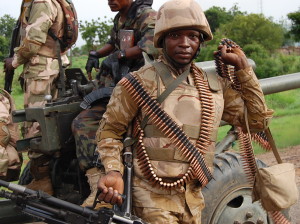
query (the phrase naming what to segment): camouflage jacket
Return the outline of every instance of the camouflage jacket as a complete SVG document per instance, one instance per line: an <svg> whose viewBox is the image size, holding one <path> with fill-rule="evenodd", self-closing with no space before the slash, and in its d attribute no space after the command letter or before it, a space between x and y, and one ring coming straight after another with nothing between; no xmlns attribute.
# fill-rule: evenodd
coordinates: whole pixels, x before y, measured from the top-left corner
<svg viewBox="0 0 300 224"><path fill-rule="evenodd" d="M134 30L134 46L137 46L149 55L154 55L152 56L157 57L158 53L157 49L153 46L154 29L156 17L156 11L149 7L142 7L132 10L135 6L135 3L133 3L126 20L124 23L120 24L119 20L120 14L118 13L115 17L113 23L113 28L111 31L110 39L108 42L108 44L114 45L116 50L118 50L122 47L120 45L121 41L119 35L121 30ZM126 60L126 64L130 69L130 71L135 71L144 65L144 61L142 57L141 59Z"/></svg>
<svg viewBox="0 0 300 224"><path fill-rule="evenodd" d="M17 151L15 149L16 145L16 141L17 141L19 137L18 134L18 125L12 122L11 111L15 109L13 100L11 96L5 91L1 89L0 90L0 122L2 122L7 125L6 126L9 133L9 139L8 144L4 149L4 147L0 145L0 176L5 176L8 168L12 169L16 168L16 164L19 165L20 161Z"/></svg>
<svg viewBox="0 0 300 224"><path fill-rule="evenodd" d="M52 58L57 58L56 48L56 44L52 37L47 33L51 29L56 36L60 38L63 36L63 29L64 17L63 12L60 6L56 1L50 0L24 0L24 4L21 13L20 20L21 24L20 31L20 46L15 49L15 53L13 63L12 63L15 68L30 61L35 59L35 64L36 62L35 56L42 56ZM66 58L63 58L63 62L67 60ZM64 53L64 57L66 57Z"/></svg>
<svg viewBox="0 0 300 224"><path fill-rule="evenodd" d="M273 112L267 108L259 83L252 68L249 68L235 72L242 86L242 94L232 89L228 81L217 76L213 80L204 75L201 69L198 72L204 80L208 80L209 87L212 97L213 107L211 115L212 124L212 130L208 139L209 143L205 151L213 153L217 136L218 129L221 119L231 124L245 128L244 115L244 108L247 106L249 126L251 130L256 131L262 130L266 128ZM96 138L101 159L106 171L116 170L123 173L123 166L121 157L123 146L122 142L123 136L132 120L137 116L142 120L145 114L124 87L119 83L115 88L99 127ZM162 109L165 110L184 130L184 125L191 126L201 126L201 105L199 101L199 94L194 84L193 77L195 75L191 72L188 77L189 83L184 82L177 87L165 100L161 105ZM159 78L153 65L146 65L138 71L134 73L141 82L146 90L155 98L166 89L161 79ZM145 146L155 148L176 148L169 139L162 136L145 137ZM162 56L158 61L161 61L167 65L173 77L179 76L178 72L169 65ZM178 170L186 170L187 166L178 164L184 162L179 160L171 166ZM171 169L162 172L165 177L174 177L181 174L179 171L176 175ZM160 169L164 168L165 161L160 161L155 166ZM207 165L211 166L212 162L212 158L206 158ZM138 173L138 168L135 167L135 172ZM146 127L152 124L148 122ZM193 63L192 66L196 67Z"/></svg>
<svg viewBox="0 0 300 224"><path fill-rule="evenodd" d="M199 134L199 129L203 124L201 118L204 113L197 88L195 87L194 76L198 76L206 85L212 101L212 109L210 115L211 131L206 140L207 144L205 151L205 162L212 169L212 164L218 128L221 120L245 128L244 115L244 108L247 106L249 126L251 130L263 130L268 124L273 112L267 108L260 86L252 68L241 70L236 73L242 86L242 94L232 89L228 81L218 76L208 77L203 71L192 64L188 80L183 82L162 102L161 107L185 132L194 144L197 139L203 140ZM115 88L102 120L96 136L98 151L106 172L116 170L123 174L124 168L122 162L123 136L132 120L136 118L140 120L144 119L145 113L124 87L121 80ZM139 166L135 148L133 147L134 158L133 163L134 167L133 188L133 206L158 208L175 212L184 212L186 203L194 216L198 214L204 206L200 187L192 180L183 187L167 190L154 187L149 183ZM170 139L155 130L155 126L149 120L144 130L143 142L154 170L158 177L166 178L172 180L182 177L189 167L189 162L182 155ZM165 90L165 86L152 65L146 65L138 71L133 73L148 92L154 99ZM162 61L168 68L174 78L178 76L178 72L162 57L157 61Z"/></svg>

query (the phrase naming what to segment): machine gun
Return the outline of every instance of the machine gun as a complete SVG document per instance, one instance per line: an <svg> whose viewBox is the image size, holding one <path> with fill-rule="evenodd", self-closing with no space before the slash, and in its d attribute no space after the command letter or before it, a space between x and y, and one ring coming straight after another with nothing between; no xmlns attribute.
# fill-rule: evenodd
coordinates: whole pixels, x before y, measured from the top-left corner
<svg viewBox="0 0 300 224"><path fill-rule="evenodd" d="M72 223L83 224L101 224L116 223L141 224L146 223L142 221L142 220L135 216L126 216L121 212L114 211L108 208L102 208L97 211L68 202L59 199L49 195L41 191L35 191L19 185L0 180L0 186L5 187L13 192L2 190L0 192L0 196L11 200L15 202L19 209L24 213L44 222L56 224Z"/></svg>

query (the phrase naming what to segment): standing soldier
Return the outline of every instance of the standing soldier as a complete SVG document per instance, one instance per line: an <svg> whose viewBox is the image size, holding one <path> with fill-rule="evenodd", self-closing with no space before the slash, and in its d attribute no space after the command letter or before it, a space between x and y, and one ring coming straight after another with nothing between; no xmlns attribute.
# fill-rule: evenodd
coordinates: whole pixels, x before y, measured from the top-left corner
<svg viewBox="0 0 300 224"><path fill-rule="evenodd" d="M14 181L18 180L21 169L22 162L22 158L21 154L18 154L16 150L16 142L18 139L18 125L12 122L11 112L15 109L13 100L9 93L2 89L0 89L0 179L8 181Z"/></svg>
<svg viewBox="0 0 300 224"><path fill-rule="evenodd" d="M86 65L86 69L89 75L93 67L97 67L99 58L108 56L102 63L97 79L100 87L85 98L89 102L85 102L87 107L92 107L81 112L73 122L72 127L76 143L76 151L81 169L86 172L91 190L91 194L84 202L81 206L91 206L95 198L97 189L97 185L100 175L99 167L95 167L94 160L94 155L96 146L95 137L96 132L113 88L123 75L128 73L128 71L133 71L137 70L144 65L144 61L142 53L146 53L150 57L157 56L158 52L153 45L153 37L156 13L151 7L153 0L109 0L108 4L113 12L118 12L114 19L113 29L111 31L110 40L100 49L96 51L91 51Z"/></svg>
<svg viewBox="0 0 300 224"><path fill-rule="evenodd" d="M99 154L106 173L98 182L98 188L100 192L99 199L112 204L121 204L124 188L122 155L124 134L133 120L133 138L137 140L133 148L134 162L133 191L133 209L136 215L148 223L201 223L201 212L205 204L201 190L209 181L212 177L211 171L217 133L221 119L236 126L240 126L246 129L245 117L252 131L265 130L273 113L266 106L263 94L255 74L242 50L236 47L219 46L222 60L225 64L235 66L237 77L242 87L241 93L231 88L229 81L217 76L207 75L192 62L200 51L200 44L212 39L212 34L206 18L199 4L194 0L172 0L167 2L159 9L155 27L154 46L163 48L163 55L155 62L125 76L116 86L108 104L96 137ZM244 111L248 109L246 117Z"/></svg>
<svg viewBox="0 0 300 224"><path fill-rule="evenodd" d="M20 46L16 48L13 58L6 59L5 64L6 69L14 69L23 64L23 71L22 75L24 79L24 108L37 107L41 107L46 104L45 95L51 95L53 99L57 98L58 91L56 81L59 75L59 61L56 42L52 37L54 34L57 38L62 39L64 32L64 27L65 17L61 6L59 2L55 0L24 0L22 4L22 12L19 19L21 25L19 34L20 36ZM51 195L53 194L53 189L50 177L49 166L49 162L52 156L42 154L41 152L29 149L28 155L31 161L30 166L30 171L34 179L27 187L34 190L42 190ZM38 122L26 122L25 127L25 138L41 135ZM60 55L62 62L62 66L70 64L66 55L67 48Z"/></svg>

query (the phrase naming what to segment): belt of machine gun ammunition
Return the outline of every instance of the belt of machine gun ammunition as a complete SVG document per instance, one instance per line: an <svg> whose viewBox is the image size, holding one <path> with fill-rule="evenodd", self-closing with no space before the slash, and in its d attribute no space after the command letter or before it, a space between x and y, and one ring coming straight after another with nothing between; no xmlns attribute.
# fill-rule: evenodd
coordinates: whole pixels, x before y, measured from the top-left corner
<svg viewBox="0 0 300 224"><path fill-rule="evenodd" d="M235 74L234 75L235 70L234 66L224 64L224 63L221 58L221 51L219 51L218 54L215 55L215 62L217 73L222 77L228 79L231 83L232 84L231 87L237 91L241 91L241 86ZM225 39L222 39L220 43L221 45L225 45L229 48L236 47L242 50L242 48L234 42L232 40L224 38Z"/></svg>
<svg viewBox="0 0 300 224"><path fill-rule="evenodd" d="M244 133L241 128L238 128L238 136L240 147L240 151L242 158L242 164L249 183L252 187L254 182L257 168L256 162L252 147L251 140L257 143L264 149L268 151L272 150L264 131L249 135L248 133ZM215 61L217 73L222 77L228 79L231 83L232 88L237 91L241 91L241 85L238 80L235 74L235 68L232 66L224 64L221 58L221 52L220 50L216 56L215 54ZM274 212L269 212L275 224L288 224L290 223L280 211L272 211ZM225 38L221 40L221 45L226 45L228 48L237 47L242 50L242 48L231 40Z"/></svg>
<svg viewBox="0 0 300 224"><path fill-rule="evenodd" d="M190 180L194 176L198 179L202 186L204 186L212 179L212 175L206 164L202 154L206 149L209 142L209 138L212 128L212 121L213 111L212 98L209 94L209 90L202 88L209 85L203 83L196 78L195 81L196 87L198 84L198 93L201 85L202 97L200 101L203 99L201 106L203 111L201 122L203 128L200 128L200 136L195 146L172 118L163 110L161 108L157 101L152 98L146 91L140 82L131 74L129 74L120 81L120 82L131 95L133 99L143 110L148 117L158 128L163 133L164 133L179 150L182 154L190 163L190 168L182 178L172 183L164 181L154 173L153 169L146 152L145 148L142 143L143 134L143 130L137 130L139 133L139 148L138 155L141 161L140 167L142 171L148 179L150 181L164 188L177 187Z"/></svg>

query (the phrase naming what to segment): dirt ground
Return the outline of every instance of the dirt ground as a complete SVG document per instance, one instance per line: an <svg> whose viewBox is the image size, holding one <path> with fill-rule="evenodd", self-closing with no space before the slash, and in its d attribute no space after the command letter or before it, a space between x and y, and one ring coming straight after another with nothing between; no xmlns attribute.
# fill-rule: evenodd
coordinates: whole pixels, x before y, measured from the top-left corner
<svg viewBox="0 0 300 224"><path fill-rule="evenodd" d="M284 149L279 152L283 162L287 162L292 163L295 165L296 171L296 180L299 191L300 193L300 144L299 146L295 146ZM290 213L292 224L300 224L300 200L298 200L298 202L290 208ZM256 157L261 160L268 165L273 165L277 164L276 160L272 152L269 152L264 154L258 155Z"/></svg>

